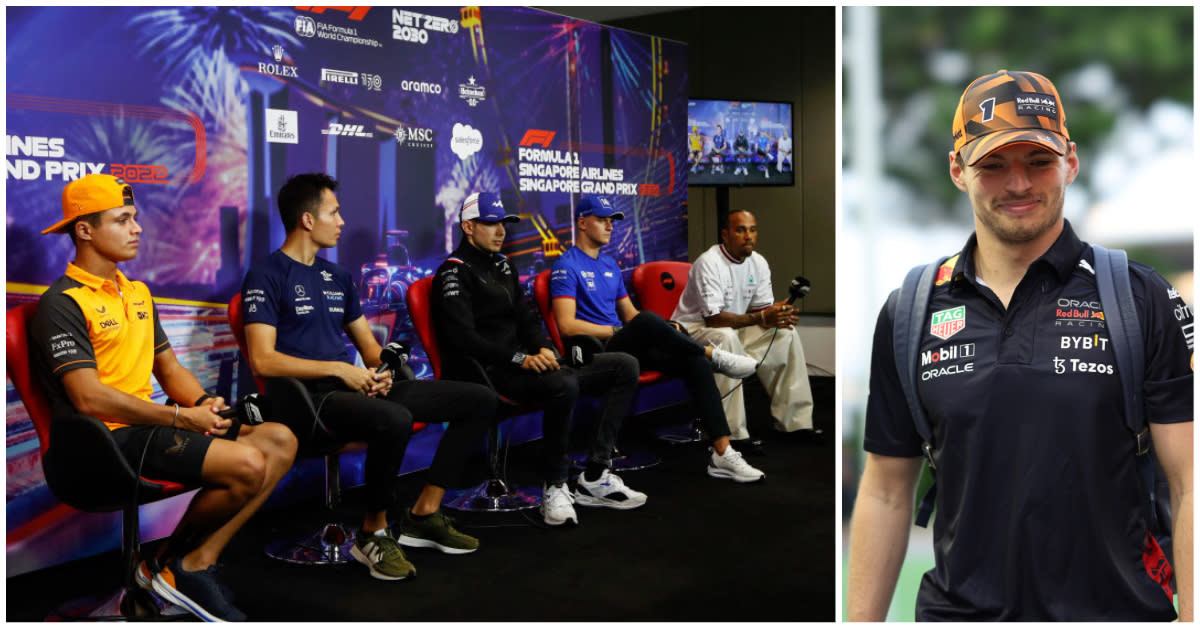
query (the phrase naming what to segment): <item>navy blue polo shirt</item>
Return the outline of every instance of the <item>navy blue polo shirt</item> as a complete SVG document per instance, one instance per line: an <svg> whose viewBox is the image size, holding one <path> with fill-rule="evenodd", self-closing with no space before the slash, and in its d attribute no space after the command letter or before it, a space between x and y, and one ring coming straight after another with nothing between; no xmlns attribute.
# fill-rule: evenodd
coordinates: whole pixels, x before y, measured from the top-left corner
<svg viewBox="0 0 1200 628"><path fill-rule="evenodd" d="M306 266L278 250L249 269L242 285L244 324L265 323L276 328L276 350L290 356L315 360L353 362L346 348L343 327L363 316L356 286L349 271L320 257L316 257L312 266Z"/></svg>
<svg viewBox="0 0 1200 628"><path fill-rule="evenodd" d="M938 275L920 344L918 392L933 429L938 490L934 528L936 567L923 576L917 600L918 620L1173 620L1172 601L1154 575L1155 547L1149 543L1142 482L1136 470L1134 438L1124 423L1122 394L1096 285L1091 252L1068 225L1050 249L1030 266L1006 307L974 274L975 235ZM1145 344L1146 420L1161 423L1193 421L1192 312L1166 280L1146 265L1130 262L1131 280ZM864 448L875 454L900 457L921 456L921 444L897 378L892 342L892 318L884 308L878 319L873 348Z"/></svg>
<svg viewBox="0 0 1200 628"><path fill-rule="evenodd" d="M552 298L570 298L576 300L576 316L581 320L595 324L615 326L621 324L617 314L616 303L627 295L620 268L611 256L600 254L594 259L576 247L572 247L552 267L550 286Z"/></svg>

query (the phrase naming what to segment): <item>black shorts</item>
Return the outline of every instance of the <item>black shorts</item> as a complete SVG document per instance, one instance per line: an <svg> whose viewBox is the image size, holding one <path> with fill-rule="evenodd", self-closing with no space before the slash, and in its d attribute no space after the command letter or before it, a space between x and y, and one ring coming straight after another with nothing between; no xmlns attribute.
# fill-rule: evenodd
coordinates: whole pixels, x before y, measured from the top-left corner
<svg viewBox="0 0 1200 628"><path fill-rule="evenodd" d="M133 425L112 430L112 435L117 445L135 472L149 479L172 481L188 485L201 485L201 475L204 458L213 439L236 440L242 423L235 419L224 435L216 437L167 426Z"/></svg>

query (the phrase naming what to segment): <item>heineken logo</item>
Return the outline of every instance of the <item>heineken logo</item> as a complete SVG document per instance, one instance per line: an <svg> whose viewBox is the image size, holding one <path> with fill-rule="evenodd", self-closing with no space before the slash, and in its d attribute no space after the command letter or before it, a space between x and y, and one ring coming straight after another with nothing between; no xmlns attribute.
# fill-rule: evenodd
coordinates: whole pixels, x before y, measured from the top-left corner
<svg viewBox="0 0 1200 628"><path fill-rule="evenodd" d="M934 336L943 339L948 339L955 334L965 328L965 306L959 306L955 308L939 311L932 314L930 326L930 333Z"/></svg>

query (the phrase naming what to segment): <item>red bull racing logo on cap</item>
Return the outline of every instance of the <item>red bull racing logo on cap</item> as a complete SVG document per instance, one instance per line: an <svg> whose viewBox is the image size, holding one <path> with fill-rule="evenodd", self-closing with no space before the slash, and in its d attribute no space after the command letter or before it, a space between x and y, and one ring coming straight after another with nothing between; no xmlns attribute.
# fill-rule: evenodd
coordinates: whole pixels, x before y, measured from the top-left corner
<svg viewBox="0 0 1200 628"><path fill-rule="evenodd" d="M955 334L965 328L965 306L959 306L955 308L934 312L931 319L930 332L933 336L943 339L948 339Z"/></svg>

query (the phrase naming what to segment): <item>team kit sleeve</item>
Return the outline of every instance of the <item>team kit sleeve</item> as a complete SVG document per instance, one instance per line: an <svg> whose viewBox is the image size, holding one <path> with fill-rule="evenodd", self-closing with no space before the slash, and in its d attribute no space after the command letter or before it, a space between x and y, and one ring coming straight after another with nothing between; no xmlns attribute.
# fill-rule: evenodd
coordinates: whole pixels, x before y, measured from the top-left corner
<svg viewBox="0 0 1200 628"><path fill-rule="evenodd" d="M89 337L86 319L75 301L64 293L47 294L40 300L30 333L33 345L42 355L54 376L61 377L67 372L81 368L97 368L94 348Z"/></svg>
<svg viewBox="0 0 1200 628"><path fill-rule="evenodd" d="M876 454L895 457L914 457L922 455L922 440L914 424L897 372L893 347L893 321L885 305L880 311L875 330L870 365L869 384L863 446L865 451ZM894 292L890 299L897 297Z"/></svg>
<svg viewBox="0 0 1200 628"><path fill-rule="evenodd" d="M551 299L566 297L573 299L577 299L577 276L561 257L560 260L553 265L550 278L550 295Z"/></svg>
<svg viewBox="0 0 1200 628"><path fill-rule="evenodd" d="M726 286L722 274L710 255L698 258L691 271L694 275L688 281L696 283L699 287L698 293L703 303L703 318L714 316L722 312L726 306L725 292Z"/></svg>
<svg viewBox="0 0 1200 628"><path fill-rule="evenodd" d="M1194 401L1193 379L1194 333L1194 317L1191 309L1166 279L1148 267L1131 264L1132 281L1141 280L1144 305L1142 327L1145 351L1144 395L1147 421L1159 423L1171 423L1193 421Z"/></svg>
<svg viewBox="0 0 1200 628"><path fill-rule="evenodd" d="M169 340L162 327L157 306L151 301L153 317L154 333L154 351L155 355L164 351L170 348Z"/></svg>
<svg viewBox="0 0 1200 628"><path fill-rule="evenodd" d="M774 295L771 280L771 273L770 268L765 259L755 254L755 261L758 265L760 281L755 294L753 301L750 306L750 310L756 310L763 309L773 304L774 300Z"/></svg>
<svg viewBox="0 0 1200 628"><path fill-rule="evenodd" d="M340 273L342 278L343 289L345 294L344 299L344 311L343 326L348 325L364 315L360 301L357 286L350 272L344 268L338 267Z"/></svg>
<svg viewBox="0 0 1200 628"><path fill-rule="evenodd" d="M535 352L543 348L552 348L543 323L530 305L529 299L522 289L515 271L512 267L510 262L506 261L511 271L507 276L510 277L510 289L514 295L513 302L517 320L517 335L526 351Z"/></svg>
<svg viewBox="0 0 1200 628"><path fill-rule="evenodd" d="M244 279L242 286L242 311L244 324L255 323L262 323L278 327L280 300L277 282L271 277L252 267Z"/></svg>
<svg viewBox="0 0 1200 628"><path fill-rule="evenodd" d="M450 353L478 359L486 366L510 362L513 351L494 342L477 332L470 290L472 283L466 275L469 271L466 266L446 261L435 274L432 296L435 302L438 326L442 332L437 336Z"/></svg>

